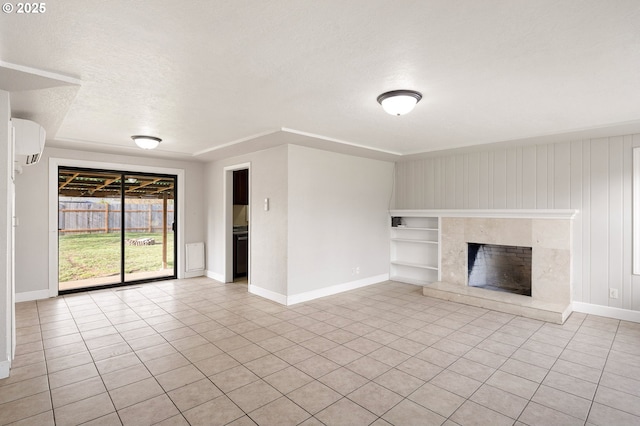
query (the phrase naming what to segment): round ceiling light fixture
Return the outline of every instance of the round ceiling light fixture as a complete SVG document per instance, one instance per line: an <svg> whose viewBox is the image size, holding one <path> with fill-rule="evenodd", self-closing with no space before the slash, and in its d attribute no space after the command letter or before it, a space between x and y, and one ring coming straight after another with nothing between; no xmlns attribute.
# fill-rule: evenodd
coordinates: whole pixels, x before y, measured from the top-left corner
<svg viewBox="0 0 640 426"><path fill-rule="evenodd" d="M162 139L156 137L143 135L134 135L130 137L133 139L137 146L143 149L149 150L157 148Z"/></svg>
<svg viewBox="0 0 640 426"><path fill-rule="evenodd" d="M409 113L422 98L422 94L416 91L410 90L395 90L393 91L385 92L377 97L377 101L381 104L384 110L389 114L399 116Z"/></svg>

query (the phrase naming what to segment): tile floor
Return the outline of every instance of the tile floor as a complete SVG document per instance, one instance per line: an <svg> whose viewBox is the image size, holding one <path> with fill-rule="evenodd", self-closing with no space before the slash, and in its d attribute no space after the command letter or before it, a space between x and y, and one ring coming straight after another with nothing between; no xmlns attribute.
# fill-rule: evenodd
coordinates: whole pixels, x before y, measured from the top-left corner
<svg viewBox="0 0 640 426"><path fill-rule="evenodd" d="M388 282L286 308L246 292L246 286L235 284L223 285L205 277L148 284L125 290L96 291L17 305L18 347L10 379L0 379L0 424L49 425L91 424L96 425L254 425L441 425L640 425L640 324L575 313L561 326L421 296L420 287Z"/></svg>

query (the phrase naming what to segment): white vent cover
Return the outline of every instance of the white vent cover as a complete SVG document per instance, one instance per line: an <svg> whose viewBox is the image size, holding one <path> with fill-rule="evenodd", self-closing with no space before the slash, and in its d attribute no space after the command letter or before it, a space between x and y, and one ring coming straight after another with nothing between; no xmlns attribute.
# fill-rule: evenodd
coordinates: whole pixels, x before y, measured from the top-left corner
<svg viewBox="0 0 640 426"><path fill-rule="evenodd" d="M186 244L185 257L186 255L186 272L192 272L203 271L205 267L205 263L204 242L199 242L197 243L192 243Z"/></svg>

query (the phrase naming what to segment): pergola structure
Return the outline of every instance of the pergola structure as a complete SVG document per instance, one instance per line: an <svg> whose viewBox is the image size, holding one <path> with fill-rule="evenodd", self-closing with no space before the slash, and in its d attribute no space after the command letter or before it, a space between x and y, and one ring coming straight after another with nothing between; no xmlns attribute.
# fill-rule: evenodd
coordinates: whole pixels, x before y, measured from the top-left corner
<svg viewBox="0 0 640 426"><path fill-rule="evenodd" d="M163 199L162 226L163 231L162 240L162 248L163 255L162 264L165 269L167 265L167 200L175 198L175 178L153 175L133 174L124 172L96 170L92 171L60 168L58 172L58 197L88 197L121 199L124 191L124 198Z"/></svg>

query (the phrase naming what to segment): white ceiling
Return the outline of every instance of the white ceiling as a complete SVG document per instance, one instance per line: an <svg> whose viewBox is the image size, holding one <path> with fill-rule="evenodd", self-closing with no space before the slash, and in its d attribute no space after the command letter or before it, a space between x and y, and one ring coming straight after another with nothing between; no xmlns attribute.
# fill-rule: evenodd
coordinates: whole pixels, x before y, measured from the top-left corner
<svg viewBox="0 0 640 426"><path fill-rule="evenodd" d="M129 136L148 133L164 140L151 155L209 160L282 143L302 143L386 158L448 149L567 133L640 128L640 0L417 0L276 0L192 1L162 0L69 0L46 3L47 11L39 15L1 14L0 19L0 58L6 69L0 73L0 88L12 91L13 115L41 122L49 132L47 145L102 152L138 153ZM376 102L379 93L397 89L415 89L425 96L412 113L400 117L388 116ZM24 80L15 75L15 70L34 75L32 90L25 90ZM57 85L42 84L41 76L60 81Z"/></svg>

